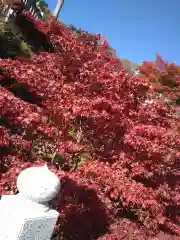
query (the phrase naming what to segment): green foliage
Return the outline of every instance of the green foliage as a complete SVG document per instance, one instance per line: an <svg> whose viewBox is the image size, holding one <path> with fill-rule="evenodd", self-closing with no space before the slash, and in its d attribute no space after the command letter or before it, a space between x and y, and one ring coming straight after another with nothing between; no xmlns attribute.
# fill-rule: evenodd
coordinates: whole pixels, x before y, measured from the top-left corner
<svg viewBox="0 0 180 240"><path fill-rule="evenodd" d="M25 5L25 10L31 11L29 10L32 9L33 9L33 15L39 18L39 19L43 19L43 20L48 18L49 17L51 13L48 7L48 4L46 3L42 0L28 0L27 4L26 2Z"/></svg>
<svg viewBox="0 0 180 240"><path fill-rule="evenodd" d="M8 23L6 23L2 20L1 19L0 26L0 44L1 48L0 55L1 58L7 58L7 57L11 58L15 58L16 56L20 56L29 57L31 53L31 50L27 43L17 34L14 32L13 31L10 24Z"/></svg>
<svg viewBox="0 0 180 240"><path fill-rule="evenodd" d="M45 19L49 19L48 18L51 14L51 12L49 8L47 3L46 3L42 0L37 0L36 2L36 6L37 6L41 13L43 13L43 17L41 18Z"/></svg>

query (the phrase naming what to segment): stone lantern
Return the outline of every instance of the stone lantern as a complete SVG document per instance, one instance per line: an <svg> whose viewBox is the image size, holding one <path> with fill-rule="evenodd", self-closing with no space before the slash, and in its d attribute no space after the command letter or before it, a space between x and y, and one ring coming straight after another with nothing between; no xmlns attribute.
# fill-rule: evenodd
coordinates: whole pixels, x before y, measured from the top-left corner
<svg viewBox="0 0 180 240"><path fill-rule="evenodd" d="M19 193L15 195L6 195L2 196L0 203L0 239L5 240L50 240L55 225L59 215L57 211L50 208L48 203L57 196L60 190L60 181L58 177L52 172L48 168L46 164L45 166L41 167L31 167L26 169L20 173L17 179L17 186Z"/></svg>

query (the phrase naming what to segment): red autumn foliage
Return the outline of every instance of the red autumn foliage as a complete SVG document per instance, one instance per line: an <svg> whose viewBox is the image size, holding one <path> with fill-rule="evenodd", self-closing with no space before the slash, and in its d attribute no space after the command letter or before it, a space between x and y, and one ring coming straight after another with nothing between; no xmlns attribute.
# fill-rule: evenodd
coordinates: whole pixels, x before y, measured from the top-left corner
<svg viewBox="0 0 180 240"><path fill-rule="evenodd" d="M179 239L180 235L180 175L179 171L180 149L180 131L179 118L173 106L167 105L157 99L152 103L145 103L151 86L147 78L143 76L131 76L122 68L119 60L105 52L108 46L97 46L94 35L91 39L85 32L79 35L74 35L72 31L57 21L51 20L46 22L33 20L26 12L21 17L32 23L38 31L46 36L50 44L54 46L54 52L40 52L33 55L31 59L6 59L0 60L1 79L0 97L1 135L0 143L1 159L1 176L0 187L2 193L16 193L15 181L17 174L26 167L38 164L43 164L44 153L56 153L50 165L62 180L62 190L59 198L53 204L60 210L60 218L55 231L59 234L59 239L87 240L94 239L105 240L136 239L140 240L161 239ZM99 51L100 47L105 51Z"/></svg>
<svg viewBox="0 0 180 240"><path fill-rule="evenodd" d="M164 61L158 54L157 57L155 61L154 62L146 61L139 67L140 72L147 77L152 85L153 89L157 91L159 93L163 93L164 97L169 99L170 100L174 103L178 105L180 104L180 66L177 65L173 63L169 63Z"/></svg>

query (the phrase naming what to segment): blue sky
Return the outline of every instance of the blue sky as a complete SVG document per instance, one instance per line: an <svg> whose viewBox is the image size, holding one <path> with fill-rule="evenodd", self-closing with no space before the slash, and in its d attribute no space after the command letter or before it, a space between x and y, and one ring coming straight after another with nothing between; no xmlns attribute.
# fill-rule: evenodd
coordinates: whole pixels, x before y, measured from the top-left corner
<svg viewBox="0 0 180 240"><path fill-rule="evenodd" d="M67 24L72 24L77 27L93 33L100 33L106 36L111 46L116 49L117 55L122 58L126 58L137 63L140 63L144 60L154 60L156 53L160 53L163 58L171 62L175 62L180 65L180 0L121 0L64 0L65 2L60 15L60 19ZM56 6L56 0L46 0L51 10Z"/></svg>

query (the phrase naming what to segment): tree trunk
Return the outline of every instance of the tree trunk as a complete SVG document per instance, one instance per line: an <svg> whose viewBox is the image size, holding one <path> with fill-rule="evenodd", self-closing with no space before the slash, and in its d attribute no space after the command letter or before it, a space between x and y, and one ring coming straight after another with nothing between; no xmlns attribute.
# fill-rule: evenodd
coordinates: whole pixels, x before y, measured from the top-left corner
<svg viewBox="0 0 180 240"><path fill-rule="evenodd" d="M65 0L58 0L58 2L55 9L53 14L55 17L57 19L62 8L64 1Z"/></svg>

